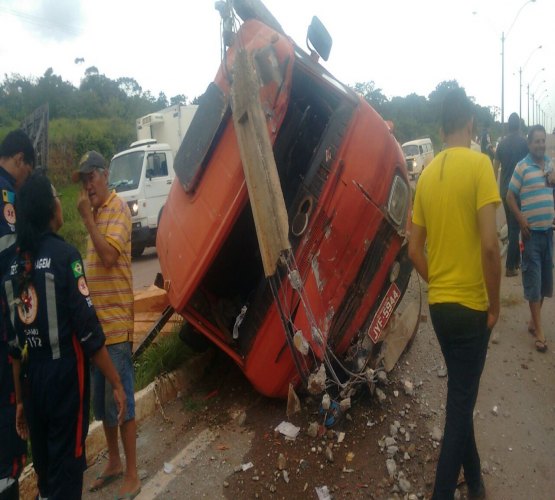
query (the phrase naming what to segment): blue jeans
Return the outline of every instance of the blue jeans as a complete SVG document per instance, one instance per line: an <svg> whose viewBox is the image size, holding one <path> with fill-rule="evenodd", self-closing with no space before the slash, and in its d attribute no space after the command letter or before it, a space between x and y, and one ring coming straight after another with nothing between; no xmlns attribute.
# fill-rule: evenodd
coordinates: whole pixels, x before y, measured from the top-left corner
<svg viewBox="0 0 555 500"><path fill-rule="evenodd" d="M134 372L132 358L131 345L128 341L120 343L106 346L111 359L120 377L126 396L127 410L123 420L126 422L135 418L134 383ZM93 365L92 370L92 399L94 414L96 420L101 420L109 427L114 427L118 425L117 412L117 407L113 395L113 390L110 384L98 369Z"/></svg>
<svg viewBox="0 0 555 500"><path fill-rule="evenodd" d="M475 440L473 422L473 413L478 393L480 378L484 367L488 344L491 331L487 327L487 312L473 310L459 304L451 303L429 305L432 323L445 360L448 374L448 388L444 436L436 471L433 499L442 500L453 499L461 466L469 489L476 492L479 488L481 475L480 460Z"/></svg>
<svg viewBox="0 0 555 500"><path fill-rule="evenodd" d="M508 243L506 259L506 270L514 270L519 268L521 259L519 240L520 228L517 220L503 196L503 204L505 212L508 232Z"/></svg>
<svg viewBox="0 0 555 500"><path fill-rule="evenodd" d="M522 258L522 278L525 298L530 302L539 302L544 298L553 296L553 230L549 229L546 231L531 231L530 237L524 243L524 248Z"/></svg>

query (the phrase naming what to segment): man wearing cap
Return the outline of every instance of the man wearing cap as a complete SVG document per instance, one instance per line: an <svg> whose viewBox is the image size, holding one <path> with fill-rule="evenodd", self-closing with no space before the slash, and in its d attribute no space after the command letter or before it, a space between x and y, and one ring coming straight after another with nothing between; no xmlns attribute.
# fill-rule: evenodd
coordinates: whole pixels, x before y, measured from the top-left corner
<svg viewBox="0 0 555 500"><path fill-rule="evenodd" d="M137 475L136 456L136 430L134 400L134 383L131 345L133 330L133 296L131 262L131 216L127 204L108 185L108 170L104 158L97 151L89 151L80 160L78 170L73 173L72 180L83 184L78 201L78 209L89 235L85 263L87 280L91 296L106 337L106 346L124 386L128 403L124 423L119 427L126 460L124 479L117 498L134 498L140 491L140 482ZM108 447L108 462L103 472L97 477L90 490L95 492L123 475L123 466L119 455L117 409L108 383L99 371L93 368L92 377L92 402L96 420L102 420Z"/></svg>
<svg viewBox="0 0 555 500"><path fill-rule="evenodd" d="M23 130L15 130L7 134L0 146L0 277L8 272L9 265L15 256L16 227L15 194L33 170L35 163L35 154L32 142ZM15 425L16 406L11 359L8 353L8 345L2 317L0 314L0 437L1 441L0 450L0 499L15 499L19 498L18 479L24 465L26 452L26 442L17 435Z"/></svg>

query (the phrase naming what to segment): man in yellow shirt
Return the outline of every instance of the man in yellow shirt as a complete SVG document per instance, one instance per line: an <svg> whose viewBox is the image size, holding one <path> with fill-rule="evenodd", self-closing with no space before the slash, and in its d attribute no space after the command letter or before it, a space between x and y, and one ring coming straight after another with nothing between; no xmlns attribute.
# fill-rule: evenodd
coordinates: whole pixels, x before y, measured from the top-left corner
<svg viewBox="0 0 555 500"><path fill-rule="evenodd" d="M123 383L127 399L127 411L123 424L119 426L126 460L124 479L117 498L133 499L140 491L140 481L137 474L136 457L136 428L134 408L134 378L131 345L134 324L131 261L131 216L127 204L108 187L108 171L104 157L95 151L90 151L83 156L73 178L74 182L81 181L83 187L78 200L78 209L89 235L85 262L87 281L91 297L104 332L108 351ZM111 391L106 388L106 381L100 372L93 370L92 385L94 417L102 421L107 441L109 458L106 468L91 487L94 492L123 475L123 469L118 448L118 425Z"/></svg>
<svg viewBox="0 0 555 500"><path fill-rule="evenodd" d="M491 331L498 319L500 307L500 256L496 227L496 208L501 201L489 157L470 149L473 126L472 106L463 89L454 89L446 97L443 105L441 121L446 149L438 155L423 172L417 184L409 246L409 255L417 271L429 285L430 316L445 360L448 373L448 390L444 436L436 472L433 499L453 499L459 473L462 465L470 498L485 498L485 489L480 469L480 460L474 437L473 414Z"/></svg>

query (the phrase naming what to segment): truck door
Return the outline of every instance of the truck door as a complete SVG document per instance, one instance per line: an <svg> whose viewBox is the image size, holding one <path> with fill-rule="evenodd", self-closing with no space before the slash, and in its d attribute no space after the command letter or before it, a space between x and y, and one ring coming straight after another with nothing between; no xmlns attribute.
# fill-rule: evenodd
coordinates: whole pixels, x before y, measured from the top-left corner
<svg viewBox="0 0 555 500"><path fill-rule="evenodd" d="M145 197L147 205L147 209L148 227L157 227L158 215L167 198L171 185L171 179L169 175L168 160L167 156L165 152L154 152L147 155L147 163L145 185Z"/></svg>

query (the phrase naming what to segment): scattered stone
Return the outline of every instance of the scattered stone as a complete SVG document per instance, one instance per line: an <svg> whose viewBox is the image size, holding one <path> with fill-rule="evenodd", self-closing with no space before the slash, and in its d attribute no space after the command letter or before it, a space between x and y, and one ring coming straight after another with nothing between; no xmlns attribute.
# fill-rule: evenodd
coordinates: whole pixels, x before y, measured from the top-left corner
<svg viewBox="0 0 555 500"><path fill-rule="evenodd" d="M342 443L344 440L345 436L345 432L339 432L337 436L337 441L338 443Z"/></svg>
<svg viewBox="0 0 555 500"><path fill-rule="evenodd" d="M377 378L378 382L384 385L387 385L388 381L388 378L386 372L382 370L381 370L377 372Z"/></svg>
<svg viewBox="0 0 555 500"><path fill-rule="evenodd" d="M285 456L281 453L280 453L278 457L278 462L277 460L278 468L279 470L283 470L285 469L287 464L287 460Z"/></svg>
<svg viewBox="0 0 555 500"><path fill-rule="evenodd" d="M285 470L282 471L283 478L285 482L286 483L288 484L289 483L289 479L288 472Z"/></svg>
<svg viewBox="0 0 555 500"><path fill-rule="evenodd" d="M410 491L411 485L409 481L403 477L402 476L399 480L399 487L404 493L408 493Z"/></svg>
<svg viewBox="0 0 555 500"><path fill-rule="evenodd" d="M491 411L491 412L494 416L498 416L498 407L496 406L494 406Z"/></svg>
<svg viewBox="0 0 555 500"><path fill-rule="evenodd" d="M389 457L393 457L398 451L400 449L396 446L389 446L387 449L387 453Z"/></svg>
<svg viewBox="0 0 555 500"><path fill-rule="evenodd" d="M331 463L333 463L334 462L334 458L333 453L330 447L326 447L325 452L325 456L327 460Z"/></svg>
<svg viewBox="0 0 555 500"><path fill-rule="evenodd" d="M436 442L440 442L443 436L442 430L439 427L435 426L432 431L432 440Z"/></svg>
<svg viewBox="0 0 555 500"><path fill-rule="evenodd" d="M381 389L378 388L377 387L375 392L378 399L379 403L384 403L387 398L385 394Z"/></svg>
<svg viewBox="0 0 555 500"><path fill-rule="evenodd" d="M286 414L289 419L292 415L301 411L301 405L300 400L295 391L292 384L290 382L289 386Z"/></svg>
<svg viewBox="0 0 555 500"><path fill-rule="evenodd" d="M228 488L229 486L229 482L225 481L223 483L224 488Z"/></svg>
<svg viewBox="0 0 555 500"><path fill-rule="evenodd" d="M237 424L242 427L243 425L244 427L247 417L247 416L246 412L242 411L237 418Z"/></svg>
<svg viewBox="0 0 555 500"><path fill-rule="evenodd" d="M347 410L351 408L351 398L349 397L341 400L340 405L341 410L345 412Z"/></svg>
<svg viewBox="0 0 555 500"><path fill-rule="evenodd" d="M399 396L399 392L398 390L394 390L393 393L396 398Z"/></svg>
<svg viewBox="0 0 555 500"><path fill-rule="evenodd" d="M309 425L307 432L308 435L313 438L316 438L318 434L319 426L317 422L311 422Z"/></svg>
<svg viewBox="0 0 555 500"><path fill-rule="evenodd" d="M407 380L405 380L404 385L404 391L406 395L411 396L413 395L414 391L414 386L411 381Z"/></svg>
<svg viewBox="0 0 555 500"><path fill-rule="evenodd" d="M446 367L441 366L438 370L437 372L437 376L441 378L446 377L447 375L447 371Z"/></svg>
<svg viewBox="0 0 555 500"><path fill-rule="evenodd" d="M396 443L396 441L394 437L386 437L384 441L384 446L387 447L394 446Z"/></svg>
<svg viewBox="0 0 555 500"><path fill-rule="evenodd" d="M391 458L386 460L386 467L390 477L393 478L395 475L397 468L397 467L396 463L394 459Z"/></svg>
<svg viewBox="0 0 555 500"><path fill-rule="evenodd" d="M324 364L322 363L317 371L310 374L308 381L308 391L314 395L319 394L325 390L326 384L326 378L327 378Z"/></svg>
<svg viewBox="0 0 555 500"><path fill-rule="evenodd" d="M148 476L149 475L147 470L143 469L139 469L138 472L138 476L141 481L144 481Z"/></svg>

